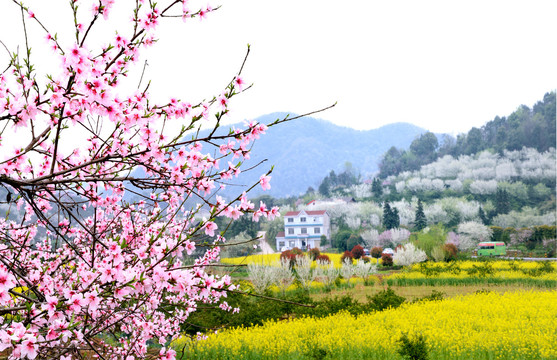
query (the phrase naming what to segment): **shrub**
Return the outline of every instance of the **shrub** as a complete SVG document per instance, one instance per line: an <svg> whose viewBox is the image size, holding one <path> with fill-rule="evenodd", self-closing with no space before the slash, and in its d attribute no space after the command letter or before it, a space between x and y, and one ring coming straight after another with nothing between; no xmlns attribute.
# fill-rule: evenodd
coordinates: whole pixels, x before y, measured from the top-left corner
<svg viewBox="0 0 557 360"><path fill-rule="evenodd" d="M398 350L397 348L397 353L401 355L404 359L417 360L428 360L428 347L425 336L421 334L416 335L413 339L409 338L405 332L401 337L398 342L400 344Z"/></svg>
<svg viewBox="0 0 557 360"><path fill-rule="evenodd" d="M291 250L286 250L281 253L280 257L280 261L287 260L290 264L291 269L294 265L295 265L297 257L304 256L303 252L298 248L296 247Z"/></svg>
<svg viewBox="0 0 557 360"><path fill-rule="evenodd" d="M364 248L360 245L356 245L352 248L351 253L353 258L357 260L358 259L362 258L365 254L364 252Z"/></svg>
<svg viewBox="0 0 557 360"><path fill-rule="evenodd" d="M320 240L320 245L321 247L325 247L330 244L329 243L329 242L326 236L325 235L321 235Z"/></svg>
<svg viewBox="0 0 557 360"><path fill-rule="evenodd" d="M431 255L433 259L437 262L440 262L445 260L445 253L442 246L440 247L436 247L431 251Z"/></svg>
<svg viewBox="0 0 557 360"><path fill-rule="evenodd" d="M383 254L381 257L382 261L382 265L385 266L392 266L393 264L393 259L391 255L389 254Z"/></svg>
<svg viewBox="0 0 557 360"><path fill-rule="evenodd" d="M443 249L445 256L445 261L452 261L456 260L457 257L458 249L455 244L451 243L447 243L443 245Z"/></svg>
<svg viewBox="0 0 557 360"><path fill-rule="evenodd" d="M366 311L367 309L355 299L349 295L342 295L344 296L327 297L319 301L314 305L316 305L313 309L309 310L311 315L317 317L323 317L343 311L346 311L353 315L356 315Z"/></svg>
<svg viewBox="0 0 557 360"><path fill-rule="evenodd" d="M345 251L341 257L341 263L344 263L346 259L349 259L350 263L352 263L353 257L352 253L351 252L347 250L348 251Z"/></svg>
<svg viewBox="0 0 557 360"><path fill-rule="evenodd" d="M293 253L298 256L299 256L303 255L303 251L299 248L298 247L294 247L291 251Z"/></svg>
<svg viewBox="0 0 557 360"><path fill-rule="evenodd" d="M316 257L315 261L325 263L329 263L331 262L329 256L325 254L321 254Z"/></svg>
<svg viewBox="0 0 557 360"><path fill-rule="evenodd" d="M445 243L447 237L447 233L443 225L439 224L434 226L429 227L427 233L425 230L420 232L415 235L416 239L413 241L416 247L417 247L424 251L428 256L432 257L432 252L434 248L441 246Z"/></svg>
<svg viewBox="0 0 557 360"><path fill-rule="evenodd" d="M313 248L309 250L308 253L309 258L313 261L317 260L316 259L320 254L320 250L317 248Z"/></svg>
<svg viewBox="0 0 557 360"><path fill-rule="evenodd" d="M316 345L312 346L311 347L305 354L308 358L317 360L321 360L326 358L328 354L327 350L321 348Z"/></svg>
<svg viewBox="0 0 557 360"><path fill-rule="evenodd" d="M369 263L371 262L371 258L367 256L362 256L361 260L365 261L363 262L365 263Z"/></svg>
<svg viewBox="0 0 557 360"><path fill-rule="evenodd" d="M471 268L466 269L467 274L470 276L476 276L482 278L484 278L490 276L494 274L495 270L493 267L492 263L491 263L487 261L483 261L478 264L480 265L472 264Z"/></svg>
<svg viewBox="0 0 557 360"><path fill-rule="evenodd" d="M413 303L421 302L426 301L438 301L443 300L445 295L444 293L437 290L433 290L431 294L423 297L414 299L412 302Z"/></svg>
<svg viewBox="0 0 557 360"><path fill-rule="evenodd" d="M383 248L379 247L373 247L371 251L371 256L378 259L379 258L382 256Z"/></svg>
<svg viewBox="0 0 557 360"><path fill-rule="evenodd" d="M390 287L372 296L368 296L368 301L372 308L377 311L381 311L390 308L397 308L407 300L404 297L397 295Z"/></svg>

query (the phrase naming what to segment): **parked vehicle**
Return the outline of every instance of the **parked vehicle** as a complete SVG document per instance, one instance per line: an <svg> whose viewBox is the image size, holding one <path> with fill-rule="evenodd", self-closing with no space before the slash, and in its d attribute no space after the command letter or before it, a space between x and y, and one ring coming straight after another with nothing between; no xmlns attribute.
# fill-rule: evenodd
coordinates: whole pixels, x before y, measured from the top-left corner
<svg viewBox="0 0 557 360"><path fill-rule="evenodd" d="M385 248L382 253L383 254L387 254L393 256L394 254L394 250L391 248Z"/></svg>
<svg viewBox="0 0 557 360"><path fill-rule="evenodd" d="M505 256L506 254L506 246L504 242L482 242L478 244L477 252L477 256Z"/></svg>

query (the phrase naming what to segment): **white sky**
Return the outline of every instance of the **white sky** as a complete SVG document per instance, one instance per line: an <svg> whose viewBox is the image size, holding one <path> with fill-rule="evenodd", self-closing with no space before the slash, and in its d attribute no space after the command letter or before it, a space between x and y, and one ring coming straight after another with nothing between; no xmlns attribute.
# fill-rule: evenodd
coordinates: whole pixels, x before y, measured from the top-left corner
<svg viewBox="0 0 557 360"><path fill-rule="evenodd" d="M221 8L202 21L194 19L184 25L180 20L163 19L159 43L148 55L148 66L144 80L152 79L151 94L165 98L173 96L193 102L218 94L239 68L249 42L252 50L244 71L244 78L255 86L233 101L230 120L235 122L278 111L307 112L338 102L337 107L315 116L341 125L361 129L373 129L392 122L409 122L436 132L459 133L484 124L495 117L508 115L521 104L531 106L557 85L557 48L555 44L557 1L445 1L375 1L283 0L279 1L247 0L210 1L213 7L222 4ZM9 14L0 25L0 38L9 45L11 40L5 38L21 25L11 1L2 1L0 14ZM43 9L52 28L61 22L63 13ZM141 73L142 61L130 79L136 84ZM45 3L67 6L67 0L53 0ZM207 3L192 1L191 9ZM37 16L44 15L37 9Z"/></svg>

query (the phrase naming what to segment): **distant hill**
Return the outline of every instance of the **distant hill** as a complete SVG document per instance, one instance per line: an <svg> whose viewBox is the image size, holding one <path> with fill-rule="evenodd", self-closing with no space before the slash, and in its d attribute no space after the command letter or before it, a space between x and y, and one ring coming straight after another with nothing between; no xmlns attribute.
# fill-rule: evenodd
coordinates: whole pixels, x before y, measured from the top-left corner
<svg viewBox="0 0 557 360"><path fill-rule="evenodd" d="M310 185L316 190L322 179L332 170L338 171L343 169L347 161L351 163L355 172L365 176L378 171L378 164L382 156L390 147L407 148L415 138L427 130L408 123L400 123L390 124L373 130L361 131L336 125L328 121L312 118L303 118L269 128L267 134L256 141L250 159L242 168L247 168L265 159L269 160L258 168L243 175L242 181L245 185L256 182L262 173L274 165L271 184L272 188L266 193L275 197L284 197L303 194ZM284 117L285 113L273 113L255 119L263 124ZM251 195L263 194L260 188L255 188Z"/></svg>

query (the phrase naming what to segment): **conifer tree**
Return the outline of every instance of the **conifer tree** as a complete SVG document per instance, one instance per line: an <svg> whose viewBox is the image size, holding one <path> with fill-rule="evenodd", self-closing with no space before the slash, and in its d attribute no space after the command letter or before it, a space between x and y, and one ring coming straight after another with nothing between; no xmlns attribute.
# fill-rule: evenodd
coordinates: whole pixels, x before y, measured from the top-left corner
<svg viewBox="0 0 557 360"><path fill-rule="evenodd" d="M392 218L391 223L392 221L392 227L389 229L398 228L400 225L400 218L399 213L397 208L392 208Z"/></svg>
<svg viewBox="0 0 557 360"><path fill-rule="evenodd" d="M400 224L400 220L399 216L398 211L396 208L392 209L389 203L385 202L383 210L383 224L387 230L393 229L394 228L398 228Z"/></svg>
<svg viewBox="0 0 557 360"><path fill-rule="evenodd" d="M421 201L422 200L418 200L418 205L415 216L414 226L417 231L419 231L423 229L427 226L427 222L424 211L423 210L423 205Z"/></svg>
<svg viewBox="0 0 557 360"><path fill-rule="evenodd" d="M495 200L496 214L507 214L510 210L510 204L509 195L507 191L503 189L497 189L496 195L495 196Z"/></svg>
<svg viewBox="0 0 557 360"><path fill-rule="evenodd" d="M383 191L381 183L379 179L378 178L374 178L372 182L372 193L373 193L375 197L380 197L383 193Z"/></svg>
<svg viewBox="0 0 557 360"><path fill-rule="evenodd" d="M489 220L486 215L484 211L480 205L478 212L478 215L481 221L484 225L488 225L489 224Z"/></svg>

